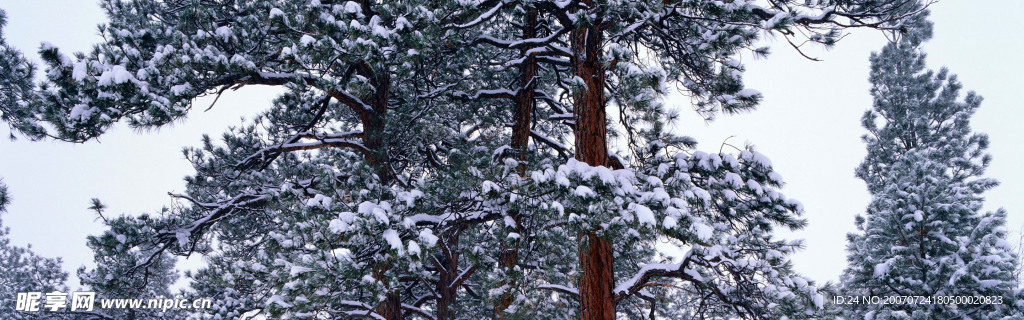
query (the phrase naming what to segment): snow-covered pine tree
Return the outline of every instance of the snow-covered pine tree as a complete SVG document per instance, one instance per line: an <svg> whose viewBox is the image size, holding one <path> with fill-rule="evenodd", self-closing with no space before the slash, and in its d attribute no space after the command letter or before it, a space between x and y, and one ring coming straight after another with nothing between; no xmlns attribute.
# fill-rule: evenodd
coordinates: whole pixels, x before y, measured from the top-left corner
<svg viewBox="0 0 1024 320"><path fill-rule="evenodd" d="M936 72L927 70L921 44L931 37L932 29L926 13L917 17L904 33L894 33L892 40L880 52L872 54L870 80L872 84L873 108L863 114L862 125L869 132L862 137L869 153L855 172L867 185L872 198L865 215L855 218L859 232L848 234L848 266L843 275L842 295L891 296L918 296L941 299L929 304L864 304L848 305L842 311L847 319L1019 319L1024 317L1020 289L1012 273L1018 268L1017 259L1005 237L1005 211L983 212L983 192L997 185L997 180L981 176L992 158L986 152L989 142L986 134L971 132L970 119L980 105L982 98L971 91L961 98L961 83L944 68ZM941 297L971 297L976 300L951 305Z"/></svg>
<svg viewBox="0 0 1024 320"><path fill-rule="evenodd" d="M405 273L420 272L419 251L436 240L429 230L422 232L402 216L417 196L415 177L423 174L421 158L445 138L461 134L460 119L448 119L453 125L416 125L420 121L454 114L429 109L449 109L438 93L466 68L458 64L435 64L457 46L444 40L445 33L434 30L446 9L423 6L434 2L370 3L319 1L276 3L265 1L234 4L137 1L103 1L111 20L102 30L108 41L74 60L53 48L44 48L43 57L51 66L43 92L46 102L27 105L54 128L54 137L81 142L101 134L112 122L126 118L131 126L159 126L184 116L195 97L248 85L280 86L286 90L269 111L225 136L226 148L211 145L186 151L199 173L190 180L188 193L177 196L190 204L158 231L158 238L144 250L158 257L165 249L178 253L220 251L216 259L235 258L216 276L221 279L252 272L262 278L249 282L259 294L244 299L260 299L253 309L275 315L294 313L374 313L389 319L402 317L401 286ZM368 219L333 221L340 211L372 216ZM337 263L340 249L354 253L339 268L324 261ZM323 249L312 256L307 246ZM144 259L141 266L151 266L154 260ZM326 284L336 278L337 287Z"/></svg>
<svg viewBox="0 0 1024 320"><path fill-rule="evenodd" d="M6 184L0 179L0 212L6 212L6 209L10 201L10 197L8 189Z"/></svg>
<svg viewBox="0 0 1024 320"><path fill-rule="evenodd" d="M15 138L14 131L20 132L30 137L37 138L41 137L45 131L34 121L30 111L26 106L35 98L34 83L35 66L28 61L19 50L11 47L7 44L3 33L7 18L4 10L0 9L0 121L6 122L12 129L11 138Z"/></svg>
<svg viewBox="0 0 1024 320"><path fill-rule="evenodd" d="M274 85L286 90L265 112L215 141L185 151L198 173L188 178L187 192L175 196L186 204L164 222L153 243L140 243L140 252L208 255L211 266L193 275L195 294L219 301L205 316L223 318L260 314L272 317L481 318L497 310L511 318L612 319L618 311L635 318L649 313L681 317L801 317L815 296L813 284L791 272L786 256L800 244L771 239L774 226L800 228L799 205L777 192L781 180L764 156L746 149L735 155L692 152L693 141L664 132L671 113L659 102L670 85L680 84L704 116L752 109L761 96L741 85L742 65L733 58L742 50L767 51L752 46L762 30L792 36L805 31L811 41L831 45L845 26L895 27L916 1L771 2L771 7L746 2L678 1L622 2L588 1L405 1L398 3L331 1L217 3L181 1L107 1L102 2L112 21L102 29L107 41L73 59L48 46L41 52L50 67L38 101L18 106L55 129L49 134L71 142L93 139L119 119L140 127L160 126L184 117L196 97L251 85ZM688 251L676 259L655 259L654 242L666 239ZM609 153L614 140L630 145L633 158ZM618 122L609 126L607 109L618 111ZM668 287L682 287L685 294L670 295ZM136 266L144 268L155 262L147 257Z"/></svg>
<svg viewBox="0 0 1024 320"><path fill-rule="evenodd" d="M94 200L94 209L109 229L97 236L88 236L87 246L93 250L96 267L91 270L81 266L77 272L85 291L96 292L96 303L92 312L75 314L76 319L117 319L162 320L183 319L187 318L187 310L174 308L165 310L141 308L137 309L130 308L124 309L112 308L104 309L100 307L100 299L118 299L133 298L137 299L182 298L180 293L173 292L169 289L179 277L175 269L176 257L168 253L162 253L145 272L134 272L138 262L149 258L151 253L140 251L139 243L147 242L154 229L160 228L161 220L152 218L149 214L143 214L136 217L124 215L111 219L104 217L98 200Z"/></svg>
<svg viewBox="0 0 1024 320"><path fill-rule="evenodd" d="M476 85L467 87L469 93L455 93L475 103L494 106L501 110L495 127L489 130L498 133L497 143L488 147L493 153L493 159L486 160L495 163L500 170L482 170L483 176L469 188L484 191L486 201L482 203L492 214L480 219L491 225L476 229L485 234L489 246L499 250L491 254L498 264L496 269L483 264L478 270L483 285L488 288L484 301L497 319L509 319L547 317L557 319L573 318L574 300L566 295L552 301L553 284L569 284L567 277L574 268L573 247L566 245L565 237L550 237L538 231L558 222L550 216L538 213L530 206L546 201L546 197L536 197L538 190L528 185L528 172L544 164L562 163L572 155L562 140L572 129L563 122L571 119L571 112L558 97L557 79L567 73L568 60L550 48L546 42L560 43L565 31L550 15L541 13L538 2L464 1L458 12L465 18L449 27L465 35L470 50L464 51L463 58L478 61L473 80Z"/></svg>
<svg viewBox="0 0 1024 320"><path fill-rule="evenodd" d="M68 274L61 269L61 258L48 258L39 256L31 250L31 247L25 248L14 246L10 243L9 234L10 230L2 225L2 217L0 217L0 319L23 320L62 319L66 314L43 311L33 312L15 311L18 293L40 292L44 293L55 292L68 292L65 282ZM0 179L0 215L6 212L6 207L9 203L10 199L6 185Z"/></svg>
<svg viewBox="0 0 1024 320"><path fill-rule="evenodd" d="M668 84L681 84L704 116L711 118L718 111L734 112L753 108L760 96L754 90L745 90L740 80L743 66L733 59L739 50L751 47L761 31L778 32L789 38L799 29L810 31L809 40L830 45L839 37L839 28L853 26L896 27L907 14L918 9L916 2L797 3L773 0L771 10L754 4L699 1L663 2L659 3L587 1L573 2L528 1L511 5L494 1L481 1L485 13L471 23L481 26L480 42L515 51L504 65L524 67L532 56L542 61L539 65L555 72L556 79L534 78L533 84L555 83L554 91L535 90L551 111L560 108L568 113L552 114L547 119L564 119L573 134L550 137L536 134L533 139L561 151L575 154L577 160L555 174L553 164L530 175L538 190L564 189L565 193L548 192L543 204L554 204L560 209L545 230L558 230L569 236L562 242L573 242L582 234L580 270L568 269L569 275L585 284L580 286L587 294L563 283L543 284L544 288L554 289L584 299L582 318L613 318L617 303L635 292L612 293L616 276L639 280L629 283L643 288L651 277L673 278L673 273L656 267L639 273L640 266L621 261L645 261L650 254L651 242L665 231L656 229L638 233L636 228L624 227L621 233L595 235L609 223L637 224L636 219L615 220L631 214L613 208L635 208L618 194L601 194L590 197L599 201L616 199L607 212L592 212L602 205L584 201L568 216L562 205L595 190L591 184L578 191L567 177L575 173L590 179L594 173L573 169L582 161L589 166L609 166L647 173L664 163L666 144L689 150L694 141L664 134L665 110L658 102ZM616 127L607 125L606 107L617 109L625 142L634 147L634 164L608 152ZM706 295L708 310L721 306L752 305L768 306L772 297L726 289L736 297ZM493 32L530 25L515 18L539 14L543 32L532 39L523 39L527 32L497 37ZM803 222L779 211L767 219L788 227L799 227ZM748 164L766 164L762 156L747 151L742 158L750 163L735 162L735 171ZM786 252L793 248L774 250L767 247L786 247L790 244L748 244L763 251ZM767 208L763 203L738 206L753 213ZM766 314L754 306L739 312L756 317ZM749 179L757 185L774 186L780 181ZM509 97L523 93L521 84L504 93ZM557 187L550 183L551 175L564 174ZM765 268L787 269L781 259ZM775 192L763 201L786 201ZM798 211L798 206L791 203L774 207ZM705 186L702 177L695 184L713 190L723 186ZM679 240L683 247L693 244L692 237ZM614 249L609 242L611 238L624 244ZM503 8L512 8L511 18L502 15ZM652 295L639 294L654 307ZM749 218L772 225L754 213ZM759 229L751 232L762 236L772 231ZM579 214L587 214L577 221L564 221ZM529 198L525 192L508 200ZM743 193L729 190L724 197ZM543 97L559 97L552 104ZM633 195L643 197L651 194L640 191ZM595 242L597 251L591 251L590 241ZM765 53L767 49L753 48L754 52ZM552 208L542 206L532 214ZM702 153L693 161L704 162ZM718 164L705 168L718 171ZM648 182L646 175L638 181ZM486 93L502 93L499 89Z"/></svg>
<svg viewBox="0 0 1024 320"><path fill-rule="evenodd" d="M561 166L538 170L530 176L539 188L552 190L548 203L566 220L564 229L578 242L579 317L583 319L615 319L619 302L633 303L641 299L655 314L659 298L645 287L660 286L696 287L703 309L693 309L703 317L750 317L797 316L810 312L799 305L822 304L806 280L789 272L785 255L799 245L771 240L772 225L798 229L804 223L796 217L801 207L771 189L781 182L762 155L744 150L738 156L678 153L666 145L687 147L692 141L663 132L668 113L660 102L670 84L680 86L704 115L709 118L719 111L732 112L753 109L761 95L742 86L743 65L733 58L744 48L765 54L766 49L753 47L760 32L775 32L788 37L804 31L810 41L830 45L838 39L842 26L897 27L908 14L919 9L917 1L809 2L773 1L767 8L754 3L697 1L630 2L586 0L575 2L534 2L534 6L559 24L549 32L566 36L539 37L532 41L504 42L508 46L529 44L568 58L568 75L557 80L563 105L571 106L573 135L562 138L573 143L575 159ZM677 263L651 262L653 242L667 237L689 252ZM626 161L610 152L616 131L608 122L608 110L618 109L623 141L634 148L633 161ZM737 268L732 263L739 260L756 262Z"/></svg>
<svg viewBox="0 0 1024 320"><path fill-rule="evenodd" d="M92 57L80 63L111 66L94 77L71 71L53 82L75 88L75 74L81 75L85 103L72 106L73 114L93 116L90 104L122 108L133 124L156 125L183 114L191 98L215 86L221 90L248 84L282 85L288 90L265 115L225 136L226 149L210 144L188 152L199 173L190 181L189 192L179 197L192 203L178 218L181 228L164 230L159 245L176 244L182 252L204 249L203 235L216 234L218 252L244 252L219 277L252 273L268 281L252 281L259 293L277 293L262 299L274 302L266 309L270 314L372 312L389 319L403 316L399 284L423 266L417 259L419 243L433 244L431 232L420 232L403 217L419 191L413 177L423 174L421 154L429 153L438 136L451 136L460 119L451 126L419 125L415 122L452 114L427 111L440 103L436 89L446 86L445 78L462 73L439 69L459 64L435 65L441 53L456 46L443 44L432 20L446 10L405 2L397 4L304 2L275 5L268 2L224 5L109 1L105 4L114 19L109 27L111 42L99 47ZM109 117L97 116L90 125L80 119L54 125L68 137L84 138L102 128ZM88 98L115 86L123 99L97 100ZM331 254L341 249L352 251L352 260L336 267L338 257ZM148 75L151 83L142 84L122 76ZM339 279L327 296L321 293L329 279ZM289 158L289 153L317 149L312 155ZM323 249L318 256L308 254L307 245ZM165 54L164 50L196 50L187 54ZM124 42L140 51L121 52ZM252 233L266 236L253 243ZM149 99L157 90L164 99ZM362 294L351 287L370 288ZM261 212L247 217L240 212ZM341 210L343 219L333 220ZM131 101L143 101L134 108Z"/></svg>

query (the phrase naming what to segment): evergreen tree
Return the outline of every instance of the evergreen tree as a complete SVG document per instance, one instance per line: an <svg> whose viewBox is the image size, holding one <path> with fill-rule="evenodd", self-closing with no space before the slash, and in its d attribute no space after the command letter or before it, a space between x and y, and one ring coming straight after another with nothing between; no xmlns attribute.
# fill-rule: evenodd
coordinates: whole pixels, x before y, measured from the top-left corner
<svg viewBox="0 0 1024 320"><path fill-rule="evenodd" d="M38 292L43 293L58 292L69 293L65 284L68 274L61 269L61 259L42 257L33 252L30 247L24 248L11 245L9 235L10 230L2 225L2 219L0 219L0 318L5 319L18 320L63 319L64 313L54 313L42 308L43 299L39 301L40 312L15 311L18 293ZM10 199L8 195L7 187L0 179L0 214L6 213L6 208Z"/></svg>
<svg viewBox="0 0 1024 320"><path fill-rule="evenodd" d="M497 314L497 318L613 319L617 317L734 318L808 317L822 303L813 283L793 272L787 257L801 243L774 239L774 228L802 228L801 205L778 192L782 181L765 156L748 149L710 154L693 150L696 141L666 132L675 115L661 102L671 86L683 88L703 116L754 109L761 94L742 86L743 65L734 58L744 50L767 53L755 44L761 32L808 36L808 40L831 46L845 27L898 28L905 15L918 9L916 1L771 1L767 7L752 2L684 1L262 1L243 2L104 0L110 22L101 28L106 41L73 58L47 46L41 52L50 69L34 97L14 107L21 121L46 124L55 138L77 142L96 138L120 120L141 128L162 126L187 116L195 97L256 85L275 86L284 91L262 114L184 153L195 169L172 214L137 226L151 229L151 236L118 240L128 229L96 238L98 251L125 250L135 266L112 260L108 269L159 273L164 254L207 254L210 266L192 275L194 294L214 298L218 305L200 316L217 319L259 315L268 317L477 319ZM667 240L686 252L681 258L658 257L654 243ZM628 156L611 152L616 143L629 146Z"/></svg>
<svg viewBox="0 0 1024 320"><path fill-rule="evenodd" d="M41 137L45 131L34 121L28 106L35 98L34 85L33 81L36 67L28 61L19 50L11 47L7 44L3 32L7 22L6 12L0 9L0 121L6 122L13 131L19 131L30 137L37 138ZM15 137L14 132L11 132L11 139Z"/></svg>
<svg viewBox="0 0 1024 320"><path fill-rule="evenodd" d="M152 218L147 213L136 217L122 216L109 220L102 215L102 205L94 198L94 208L107 226L108 230L98 236L88 236L87 245L94 253L96 268L90 270L84 267L78 269L78 274L85 291L96 292L96 301L93 312L76 315L79 319L127 319L150 320L165 319L169 320L186 318L187 310L174 308L166 310L141 308L137 309L101 308L100 299L142 299L147 300L164 298L169 299L182 298L181 294L172 294L170 287L178 277L175 267L176 257L166 252L157 257L150 268L142 272L134 272L134 268L142 261L149 258L152 254L140 250L138 243L146 241L161 220Z"/></svg>
<svg viewBox="0 0 1024 320"><path fill-rule="evenodd" d="M982 297L986 299L954 305L937 300L930 304L851 304L843 313L849 319L1019 319L1024 317L1020 290L1013 274L1018 267L1017 259L1005 237L1005 211L983 212L983 192L997 185L997 180L981 176L992 158L986 152L989 142L986 134L971 132L970 119L980 105L981 97L970 91L960 100L961 83L944 68L936 72L926 69L921 44L931 37L931 24L922 13L904 34L897 34L880 52L872 54L870 80L872 84L873 108L864 114L861 125L869 132L863 136L869 154L855 172L865 182L873 197L864 216L857 216L856 223L859 233L848 235L849 265L843 275L843 295L950 297Z"/></svg>

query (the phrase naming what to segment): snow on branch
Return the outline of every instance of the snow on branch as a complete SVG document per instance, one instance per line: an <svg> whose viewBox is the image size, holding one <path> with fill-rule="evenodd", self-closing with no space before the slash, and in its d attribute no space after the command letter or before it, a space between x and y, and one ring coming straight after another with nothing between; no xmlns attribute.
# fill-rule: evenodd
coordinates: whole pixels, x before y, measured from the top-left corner
<svg viewBox="0 0 1024 320"><path fill-rule="evenodd" d="M388 320L380 315L374 312L370 311L341 311L340 313L344 314L347 316L357 318L363 318L379 320Z"/></svg>
<svg viewBox="0 0 1024 320"><path fill-rule="evenodd" d="M567 294L575 298L579 298L579 290L576 288L568 286L551 284L547 284L543 285L538 285L538 289L554 291L557 292Z"/></svg>
<svg viewBox="0 0 1024 320"><path fill-rule="evenodd" d="M692 249L685 254L685 258L680 263L666 264L646 264L629 279L617 285L613 291L616 296L614 300L621 300L635 294L645 287L652 278L657 277L679 277L684 275L684 271L692 261L694 251Z"/></svg>
<svg viewBox="0 0 1024 320"><path fill-rule="evenodd" d="M899 12L918 1L905 0L898 3L892 3L885 6L869 7L873 9L883 9L880 11L874 10L859 12L850 12L838 10L834 8L825 8L815 15L797 14L789 12L767 9L752 3L746 5L747 9L759 18L768 21L776 20L788 16L792 17L792 23L804 26L811 26L821 24L829 24L845 28L854 27L862 27L881 28L894 21L899 21L915 15L926 9L933 1L928 1L926 5L918 7L914 10L905 10L908 12ZM836 20L837 17L846 18L846 22Z"/></svg>
<svg viewBox="0 0 1024 320"><path fill-rule="evenodd" d="M462 283L468 279L477 269L475 265L463 271L456 277L456 280L451 283L449 287L452 288L456 288L462 285Z"/></svg>
<svg viewBox="0 0 1024 320"><path fill-rule="evenodd" d="M556 150L561 156L568 158L570 154L570 149L564 145L536 130L531 130L531 136L538 141L543 143Z"/></svg>
<svg viewBox="0 0 1024 320"><path fill-rule="evenodd" d="M432 315L426 311L420 308L413 305L407 304L402 304L402 309L416 314L430 320L435 320L436 318Z"/></svg>
<svg viewBox="0 0 1024 320"><path fill-rule="evenodd" d="M184 245L183 240L189 237L200 233L205 229L226 217L237 210L251 209L261 205L272 197L268 192L259 192L249 191L220 203L207 203L201 202L191 196L178 194L168 193L173 197L187 200L205 209L214 209L211 213L191 223L186 227L170 230L161 231L157 235L158 241L167 245L173 244L176 240L180 245Z"/></svg>
<svg viewBox="0 0 1024 320"><path fill-rule="evenodd" d="M473 41L473 44L486 43L498 47L508 49L519 49L532 47L547 46L556 52L568 56L572 56L569 52L551 44L556 41L557 41L560 37L568 32L569 28L563 27L558 30L545 37L537 38L531 38L513 41L505 40L496 38L489 35L481 35ZM537 54L536 52L531 54Z"/></svg>
<svg viewBox="0 0 1024 320"><path fill-rule="evenodd" d="M159 230L154 237L156 248L145 261L134 266L131 270L147 269L154 264L157 260L167 249L176 244L181 248L188 246L191 238L190 255L195 248L195 243L203 232L219 221L240 210L253 209L266 203L273 196L266 190L261 190L265 192L248 191L225 201L214 203L202 202L188 195L168 193L172 197L186 200L204 209L213 210L210 213L190 223L186 226L173 229Z"/></svg>
<svg viewBox="0 0 1024 320"><path fill-rule="evenodd" d="M517 93L507 89L489 89L485 90L479 90L470 96L463 92L456 92L455 96L471 100L477 100L483 98L494 98L513 99Z"/></svg>
<svg viewBox="0 0 1024 320"><path fill-rule="evenodd" d="M362 138L364 132L360 131L350 131L328 134L320 134L309 132L303 132L295 135L280 144L262 149L240 161L237 166L239 168L250 168L260 163L266 163L273 160L278 155L282 153L305 150L312 150L330 147L341 147L353 149L363 154L367 154L372 151L355 138ZM303 139L314 140L309 142L302 142Z"/></svg>
<svg viewBox="0 0 1024 320"><path fill-rule="evenodd" d="M498 3L488 11L478 16L473 20L469 22L463 24L455 25L455 27L460 29L472 27L490 19L494 17L499 11L503 7L508 4L504 1L497 1Z"/></svg>

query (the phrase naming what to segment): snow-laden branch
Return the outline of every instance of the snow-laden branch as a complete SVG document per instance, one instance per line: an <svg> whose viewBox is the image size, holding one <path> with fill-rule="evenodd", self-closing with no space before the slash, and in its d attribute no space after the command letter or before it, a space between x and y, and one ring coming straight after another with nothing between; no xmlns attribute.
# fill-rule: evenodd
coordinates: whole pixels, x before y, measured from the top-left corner
<svg viewBox="0 0 1024 320"><path fill-rule="evenodd" d="M407 311L412 312L425 318L431 320L435 320L436 318L432 315L426 311L416 306L408 304L402 304L402 309Z"/></svg>
<svg viewBox="0 0 1024 320"><path fill-rule="evenodd" d="M271 194L266 189L262 192L248 191L225 201L214 203L200 201L188 195L168 193L172 197L186 200L199 207L213 211L201 218L194 221L183 227L161 230L156 233L154 244L156 248L145 261L134 266L131 270L146 269L153 265L157 260L167 249L176 244L183 249L191 242L193 244L191 250L195 249L195 243L203 232L219 221L229 216L238 210L243 210L256 208L262 205L272 198Z"/></svg>
<svg viewBox="0 0 1024 320"><path fill-rule="evenodd" d="M579 295L579 289L572 287L563 285L547 284L537 286L538 289L547 290L553 291L566 294L578 299Z"/></svg>
<svg viewBox="0 0 1024 320"><path fill-rule="evenodd" d="M308 132L298 133L280 144L262 149L245 158L238 163L237 167L242 168L249 168L258 163L265 163L275 158L278 154L295 151L306 150L311 150L329 147L343 147L353 149L363 154L367 154L372 151L356 139L364 137L363 131L349 131L327 134L323 134ZM315 140L311 142L302 142L302 139Z"/></svg>
<svg viewBox="0 0 1024 320"><path fill-rule="evenodd" d="M449 288L456 288L462 285L462 283L468 279L477 269L476 264L470 268L462 271L450 285Z"/></svg>
<svg viewBox="0 0 1024 320"><path fill-rule="evenodd" d="M564 145L536 130L531 130L531 136L538 141L543 143L556 150L560 154L565 157L569 157L570 153L570 149Z"/></svg>
<svg viewBox="0 0 1024 320"><path fill-rule="evenodd" d="M685 271L689 264L693 261L694 249L690 249L684 256L683 260L679 263L663 264L648 264L643 266L634 276L619 284L613 289L613 293L616 295L615 300L620 300L635 294L645 287L650 280L655 277L679 277L687 275Z"/></svg>
<svg viewBox="0 0 1024 320"><path fill-rule="evenodd" d="M513 99L516 95L518 91L514 91L506 89L487 89L483 90L478 90L471 96L463 92L458 92L454 93L455 96L470 100L477 100L483 98L494 98Z"/></svg>
<svg viewBox="0 0 1024 320"><path fill-rule="evenodd" d="M357 318L362 318L378 320L388 320L380 315L374 312L370 311L339 311L336 313L340 313L350 317Z"/></svg>
<svg viewBox="0 0 1024 320"><path fill-rule="evenodd" d="M332 310L329 312L343 314L349 317L382 320L388 320L374 311L374 307L368 304L358 301L344 300L337 303L341 306L360 310L348 310L344 311L340 310Z"/></svg>
<svg viewBox="0 0 1024 320"><path fill-rule="evenodd" d="M462 24L455 25L454 27L462 29L465 28L469 28L479 24L492 18L498 13L500 9L508 4L507 2L503 1L498 1L498 3L489 10L478 16L473 20L469 22Z"/></svg>
<svg viewBox="0 0 1024 320"><path fill-rule="evenodd" d="M370 305L362 302L357 301L345 300L339 302L339 305L347 307L356 308L364 310L371 310L375 309Z"/></svg>
<svg viewBox="0 0 1024 320"><path fill-rule="evenodd" d="M549 116L548 115L548 120L555 121L560 121L573 120L575 116L571 113L559 113L557 114L553 114Z"/></svg>
<svg viewBox="0 0 1024 320"><path fill-rule="evenodd" d="M569 31L569 28L563 27L547 36L539 38L531 38L513 41L505 40L496 38L489 35L483 35L474 40L473 44L482 43L490 44L501 48L512 49L518 49L537 46L543 46L551 43L557 40L561 36Z"/></svg>
<svg viewBox="0 0 1024 320"><path fill-rule="evenodd" d="M226 76L212 82L209 89L225 86L266 85L278 86L296 82L297 81L306 85L320 89L360 114L374 111L372 107L357 97L346 91L335 87L324 87L318 84L318 80L323 79L315 75L289 72L285 73L258 72L250 74Z"/></svg>

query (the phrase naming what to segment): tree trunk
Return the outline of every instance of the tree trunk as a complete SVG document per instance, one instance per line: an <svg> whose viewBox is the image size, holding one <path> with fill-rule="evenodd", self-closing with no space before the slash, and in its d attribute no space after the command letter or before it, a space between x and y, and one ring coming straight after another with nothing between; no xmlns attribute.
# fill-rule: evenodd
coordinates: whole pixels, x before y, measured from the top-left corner
<svg viewBox="0 0 1024 320"><path fill-rule="evenodd" d="M525 176L529 152L528 148L532 122L531 117L534 108L535 98L534 88L537 71L537 58L527 52L534 46L525 46L519 53L525 58L520 66L520 75L519 88L514 100L513 116L514 120L513 131L511 146L515 153L515 157L519 162L518 173L521 178ZM500 267L508 273L518 264L518 244L507 244L503 242L499 259ZM494 310L496 319L505 319L504 310L510 306L513 301L512 289L515 285L515 281L511 279L504 283L508 286L496 304ZM537 38L538 12L536 8L528 8L524 22L522 40ZM509 213L515 223L516 232L522 234L522 225L520 213L512 209Z"/></svg>
<svg viewBox="0 0 1024 320"><path fill-rule="evenodd" d="M515 104L513 114L514 122L511 146L516 154L516 159L520 161L519 172L520 176L524 176L526 168L525 163L527 159L530 134L532 124L531 117L534 107L535 92L534 94L535 83L534 79L537 74L537 60L535 56L527 53L534 46L524 46L519 53L525 58L520 66L519 89L514 99ZM536 8L531 8L527 11L524 23L522 40L537 38L538 13Z"/></svg>
<svg viewBox="0 0 1024 320"><path fill-rule="evenodd" d="M399 320L403 318L401 300L401 296L399 291L396 291L387 293L385 300L377 308L376 312L387 320Z"/></svg>
<svg viewBox="0 0 1024 320"><path fill-rule="evenodd" d="M390 165L387 153L385 129L390 85L390 75L386 72L374 72L368 65L362 64L359 73L365 77L369 78L376 90L368 99L373 111L364 111L359 113L364 132L363 139L364 146L369 150L369 154L365 156L365 160L378 176L383 186L391 183L395 177Z"/></svg>
<svg viewBox="0 0 1024 320"><path fill-rule="evenodd" d="M592 166L609 166L605 102L605 74L600 60L602 49L603 34L600 28L602 17L597 17L593 22L575 26L571 33L572 58L571 62L574 75L583 81L585 87L574 91L575 147L575 158ZM613 298L614 276L614 261L612 245L610 241L599 236L596 230L592 230L580 236L579 262L582 270L582 276L579 282L580 306L580 317L584 320L615 320L615 306ZM584 0L584 5L592 11L596 7L593 0Z"/></svg>
<svg viewBox="0 0 1024 320"><path fill-rule="evenodd" d="M387 155L386 140L386 119L390 85L390 74L385 71L375 73L367 64L361 63L359 70L360 74L370 79L375 88L373 95L369 97L369 103L372 108L370 112L364 111L359 113L364 130L363 141L365 147L370 150L364 158L366 162L378 176L382 185L389 185L394 179L394 174L391 169ZM387 320L398 320L403 319L402 305L400 288L386 288L389 290L383 302L376 307L376 312ZM386 283L384 273L391 267L389 262L379 262L376 267L377 279Z"/></svg>
<svg viewBox="0 0 1024 320"><path fill-rule="evenodd" d="M595 24L591 26L577 26L571 31L572 51L573 55L571 61L574 75L582 80L586 87L573 91L575 128L574 127L576 153L575 158L592 166L608 166L609 156L607 144L607 130L606 126L605 91L606 77L600 60L603 37L602 32ZM583 1L587 6L594 7L593 1Z"/></svg>
<svg viewBox="0 0 1024 320"><path fill-rule="evenodd" d="M443 239L438 243L441 252L438 256L440 263L435 267L438 267L438 280L436 284L436 291L439 297L437 299L435 320L444 320L453 319L455 315L452 312L451 307L457 299L458 283L460 274L459 269L459 254L456 250L452 250L453 246L458 247L460 232L456 231L447 239Z"/></svg>
<svg viewBox="0 0 1024 320"><path fill-rule="evenodd" d="M400 320L403 318L400 288L384 288L389 291L386 294L384 301L377 305L374 311L386 320ZM388 282L385 275L390 269L394 259L391 261L378 262L373 268L373 277L386 285Z"/></svg>
<svg viewBox="0 0 1024 320"><path fill-rule="evenodd" d="M589 232L581 238L579 258L583 274L579 286L580 294L581 320L615 320L615 310L613 290L614 286L613 253L612 244L608 239L600 237L594 232Z"/></svg>

